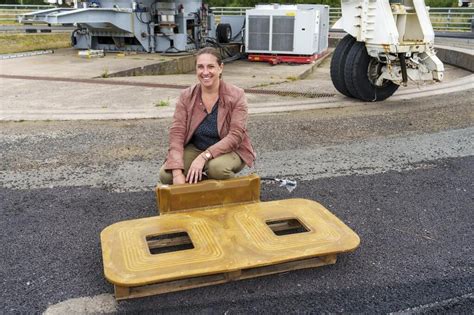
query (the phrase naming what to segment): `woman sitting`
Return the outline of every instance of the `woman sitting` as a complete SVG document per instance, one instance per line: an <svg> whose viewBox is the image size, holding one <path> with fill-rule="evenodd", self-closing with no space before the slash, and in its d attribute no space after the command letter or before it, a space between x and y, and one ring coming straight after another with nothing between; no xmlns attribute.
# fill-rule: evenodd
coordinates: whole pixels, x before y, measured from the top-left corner
<svg viewBox="0 0 474 315"><path fill-rule="evenodd" d="M160 171L160 181L164 184L175 184L196 183L202 180L204 171L209 179L225 179L232 178L247 165L251 168L256 157L246 130L246 124L248 116L246 98L243 90L233 85L226 83L221 79L224 65L218 51L210 46L199 50L196 57L196 73L199 83L182 91L176 106L172 125L170 129L168 154L165 162Z"/></svg>

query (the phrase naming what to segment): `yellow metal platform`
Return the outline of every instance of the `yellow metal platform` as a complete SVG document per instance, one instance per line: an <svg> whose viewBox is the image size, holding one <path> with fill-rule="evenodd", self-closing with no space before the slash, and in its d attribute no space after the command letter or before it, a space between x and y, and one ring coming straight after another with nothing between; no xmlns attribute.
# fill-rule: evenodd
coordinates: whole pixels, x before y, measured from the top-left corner
<svg viewBox="0 0 474 315"><path fill-rule="evenodd" d="M156 190L161 210L165 215L116 223L102 230L101 237L105 277L115 286L116 299L123 299L163 293L286 271L336 263L336 254L353 250L359 246L359 237L341 221L318 203L303 199L291 199L259 203L259 178L254 175L228 181L208 181L193 185L163 186ZM206 208L206 195L211 204ZM240 193L232 194L233 188ZM187 203L188 211L183 208ZM248 195L245 190L253 192Z"/></svg>

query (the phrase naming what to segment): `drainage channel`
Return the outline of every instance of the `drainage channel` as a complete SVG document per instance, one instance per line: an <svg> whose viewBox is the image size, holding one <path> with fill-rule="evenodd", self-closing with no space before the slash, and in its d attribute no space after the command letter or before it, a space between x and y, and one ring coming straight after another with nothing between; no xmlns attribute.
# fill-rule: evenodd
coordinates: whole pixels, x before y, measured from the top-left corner
<svg viewBox="0 0 474 315"><path fill-rule="evenodd" d="M155 88L184 89L190 86L186 85L157 83L136 82L120 81L118 80L110 81L99 79L78 79L59 77L35 76L11 75L0 75L0 78L9 79L19 79L24 80L45 81L66 82L75 83L98 84L124 86L146 87ZM273 95L286 96L314 98L327 98L334 97L335 93L326 93L308 92L292 91L261 89L248 88L243 91L252 94Z"/></svg>

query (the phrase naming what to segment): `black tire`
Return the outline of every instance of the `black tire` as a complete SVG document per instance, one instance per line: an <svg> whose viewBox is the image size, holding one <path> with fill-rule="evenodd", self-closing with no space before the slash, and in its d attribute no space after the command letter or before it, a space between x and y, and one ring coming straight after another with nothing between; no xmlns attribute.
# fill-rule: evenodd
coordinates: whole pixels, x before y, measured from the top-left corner
<svg viewBox="0 0 474 315"><path fill-rule="evenodd" d="M335 88L342 94L349 97L354 97L348 90L345 83L344 76L344 68L347 58L348 53L355 42L355 38L348 34L338 43L335 49L331 60L330 71L331 79Z"/></svg>
<svg viewBox="0 0 474 315"><path fill-rule="evenodd" d="M380 68L380 63L368 55L364 42L356 42L351 48L348 54L344 69L344 78L347 89L354 97L363 101L381 101L391 96L397 90L399 86L391 81L385 80L381 86L374 85L368 75L369 69L369 64L373 67Z"/></svg>
<svg viewBox="0 0 474 315"><path fill-rule="evenodd" d="M216 30L216 38L219 43L229 43L232 39L232 30L230 24L225 23L223 24L218 24Z"/></svg>

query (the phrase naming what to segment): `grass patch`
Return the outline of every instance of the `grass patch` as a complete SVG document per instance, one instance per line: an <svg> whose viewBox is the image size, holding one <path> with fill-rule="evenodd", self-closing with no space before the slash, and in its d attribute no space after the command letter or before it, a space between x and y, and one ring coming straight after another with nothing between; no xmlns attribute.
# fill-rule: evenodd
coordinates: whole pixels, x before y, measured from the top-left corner
<svg viewBox="0 0 474 315"><path fill-rule="evenodd" d="M53 33L51 34L0 34L0 54L23 52L39 50L45 50L71 47L70 38L70 33Z"/></svg>
<svg viewBox="0 0 474 315"><path fill-rule="evenodd" d="M106 66L103 70L102 74L101 72L101 77L104 78L108 78L109 76L109 71L107 67Z"/></svg>
<svg viewBox="0 0 474 315"><path fill-rule="evenodd" d="M166 100L159 100L156 104L155 102L155 107L165 107L170 105L170 101L169 98Z"/></svg>
<svg viewBox="0 0 474 315"><path fill-rule="evenodd" d="M19 21L13 20L0 20L0 25L18 25L21 24L17 22Z"/></svg>

